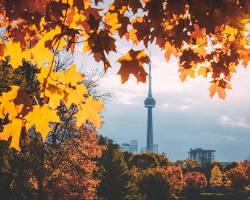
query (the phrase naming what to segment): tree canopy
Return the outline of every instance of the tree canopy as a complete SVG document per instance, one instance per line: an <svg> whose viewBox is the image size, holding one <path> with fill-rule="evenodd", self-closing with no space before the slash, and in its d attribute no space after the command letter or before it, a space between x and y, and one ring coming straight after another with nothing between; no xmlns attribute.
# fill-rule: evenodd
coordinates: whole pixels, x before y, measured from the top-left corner
<svg viewBox="0 0 250 200"><path fill-rule="evenodd" d="M69 66L63 70L58 70L55 66L57 53L63 49L73 53L80 48L83 52L91 54L97 62L102 62L104 71L110 68L109 54L116 52L116 41L124 37L135 45L143 46L141 50L132 49L116 61L121 64L119 74L123 83L127 81L131 74L135 76L138 81L145 82L147 74L144 68L144 64L149 62L149 58L145 50L152 43L165 52L166 62L174 55L178 60L180 78L183 82L189 76L194 78L197 73L211 80L209 91L211 96L217 93L223 100L226 96L225 89L231 89L231 78L239 65L247 66L250 58L249 37L250 22L249 11L250 7L249 0L208 0L204 1L196 0L115 0L111 2L104 0L46 0L42 1L32 0L0 0L0 27L1 31L0 48L0 54L1 62L6 64L15 72L28 63L32 64L36 69L33 74L33 80L36 84L36 90L32 91L28 90L28 85L8 82L8 90L1 92L0 101L0 114L2 130L0 139L5 140L12 138L10 146L19 149L19 139L21 132L27 132L31 127L35 126L37 132L41 132L44 141L51 128L51 122L60 123L60 119L57 113L57 109L60 104L64 104L69 108L74 105L78 112L74 115L78 127L87 122L92 123L93 127L99 127L101 123L100 113L103 109L102 103L89 95L83 83L83 76L78 70L76 65Z"/></svg>

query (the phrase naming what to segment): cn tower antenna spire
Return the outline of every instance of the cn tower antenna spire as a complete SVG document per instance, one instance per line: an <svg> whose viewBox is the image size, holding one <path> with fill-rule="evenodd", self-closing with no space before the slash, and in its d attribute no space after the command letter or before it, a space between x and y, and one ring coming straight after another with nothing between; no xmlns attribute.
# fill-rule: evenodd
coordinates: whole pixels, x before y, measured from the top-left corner
<svg viewBox="0 0 250 200"><path fill-rule="evenodd" d="M152 81L151 68L151 60L149 63L149 84L148 93L148 97L152 97Z"/></svg>

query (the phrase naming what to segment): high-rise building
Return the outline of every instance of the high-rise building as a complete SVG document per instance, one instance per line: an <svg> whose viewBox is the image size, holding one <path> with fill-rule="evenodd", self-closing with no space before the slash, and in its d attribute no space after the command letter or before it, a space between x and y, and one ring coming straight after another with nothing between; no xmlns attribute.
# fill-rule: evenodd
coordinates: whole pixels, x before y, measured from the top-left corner
<svg viewBox="0 0 250 200"><path fill-rule="evenodd" d="M154 151L153 134L153 116L152 109L155 107L156 103L156 102L152 95L152 84L151 67L151 62L150 61L149 66L148 87L148 97L145 99L144 104L148 111L147 118L147 140L146 151L148 152L152 152Z"/></svg>
<svg viewBox="0 0 250 200"><path fill-rule="evenodd" d="M138 145L137 140L131 140L130 143L131 153L137 153L138 151Z"/></svg>
<svg viewBox="0 0 250 200"><path fill-rule="evenodd" d="M131 140L130 143L122 143L121 145L122 151L125 151L131 153L137 153L138 151L138 145L137 140Z"/></svg>
<svg viewBox="0 0 250 200"><path fill-rule="evenodd" d="M189 159L197 161L197 162L199 166L203 166L207 164L212 163L214 161L215 153L217 151L213 150L205 150L201 148L192 149L192 147L188 153L188 157Z"/></svg>

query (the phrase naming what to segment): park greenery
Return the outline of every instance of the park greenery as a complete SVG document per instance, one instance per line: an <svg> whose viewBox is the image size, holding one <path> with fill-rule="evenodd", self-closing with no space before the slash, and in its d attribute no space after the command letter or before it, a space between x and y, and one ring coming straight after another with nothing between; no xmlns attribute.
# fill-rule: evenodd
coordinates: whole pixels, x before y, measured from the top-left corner
<svg viewBox="0 0 250 200"><path fill-rule="evenodd" d="M194 165L195 161L189 160L179 160L175 162L171 162L165 154L147 153L137 154L133 154L126 152L122 152L120 146L109 139L95 134L85 127L78 130L67 129L71 126L68 125L64 134L64 138L60 138L60 143L55 144L51 141L43 143L42 139L35 134L30 138L23 141L21 150L17 155L14 149L9 148L7 142L2 141L0 144L1 153L0 164L0 181L1 183L0 194L5 199L36 199L41 200L45 199L86 200L112 200L116 199L123 200L175 200L179 199L192 200L192 199L199 200L208 199L215 200L219 199L228 200L247 200L250 192L250 163L246 161L238 163L231 163L226 166L222 166L217 162L203 166ZM193 163L189 166L180 164L180 163Z"/></svg>
<svg viewBox="0 0 250 200"><path fill-rule="evenodd" d="M82 73L79 66L60 55L73 55L79 49L99 63L104 73L112 67L109 56L118 52L116 45L123 37L132 44L131 49L119 58L120 68L118 73L121 77L121 82L125 83L132 74L140 82L145 82L147 75L145 67L150 61L148 53L152 45L164 51L167 63L173 55L178 60L180 80L184 81L189 77L202 76L210 80L209 93L211 97L217 94L220 98L225 99L227 89L231 89L231 79L240 66L247 67L250 57L250 0L117 0L111 1L103 0L0 0L0 147L0 197L6 199L77 199L120 200L131 199L153 200L185 198L199 198L204 193L231 193L241 199L250 191L250 167L248 162L237 163L224 169L218 163L203 168L197 167L194 161L185 160L172 163L163 155L149 153L132 155L121 151L119 147L110 140L96 134L103 122L101 114L104 108L102 91L98 92L97 85L92 81L87 79L87 75ZM91 66L87 66L90 71Z"/></svg>

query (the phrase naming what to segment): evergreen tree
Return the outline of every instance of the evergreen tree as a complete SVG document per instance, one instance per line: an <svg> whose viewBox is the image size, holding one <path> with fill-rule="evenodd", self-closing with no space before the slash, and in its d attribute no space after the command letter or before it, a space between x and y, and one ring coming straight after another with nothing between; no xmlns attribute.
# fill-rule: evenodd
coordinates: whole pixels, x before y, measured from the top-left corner
<svg viewBox="0 0 250 200"><path fill-rule="evenodd" d="M98 174L100 181L98 192L98 199L101 200L142 200L141 196L138 193L138 188L135 179L132 174L128 169L128 167L124 159L123 153L119 149L113 142L112 140L105 140L101 137L102 143L107 141L107 149L103 152L103 156L99 159L98 164L99 167Z"/></svg>
<svg viewBox="0 0 250 200"><path fill-rule="evenodd" d="M220 169L216 164L211 171L210 185L213 187L219 187L223 185L223 175Z"/></svg>
<svg viewBox="0 0 250 200"><path fill-rule="evenodd" d="M143 170L147 169L152 168L158 167L160 165L157 159L156 154L152 153L145 153L141 154L136 154L131 157L129 161L129 164L131 168L135 167L140 169Z"/></svg>

